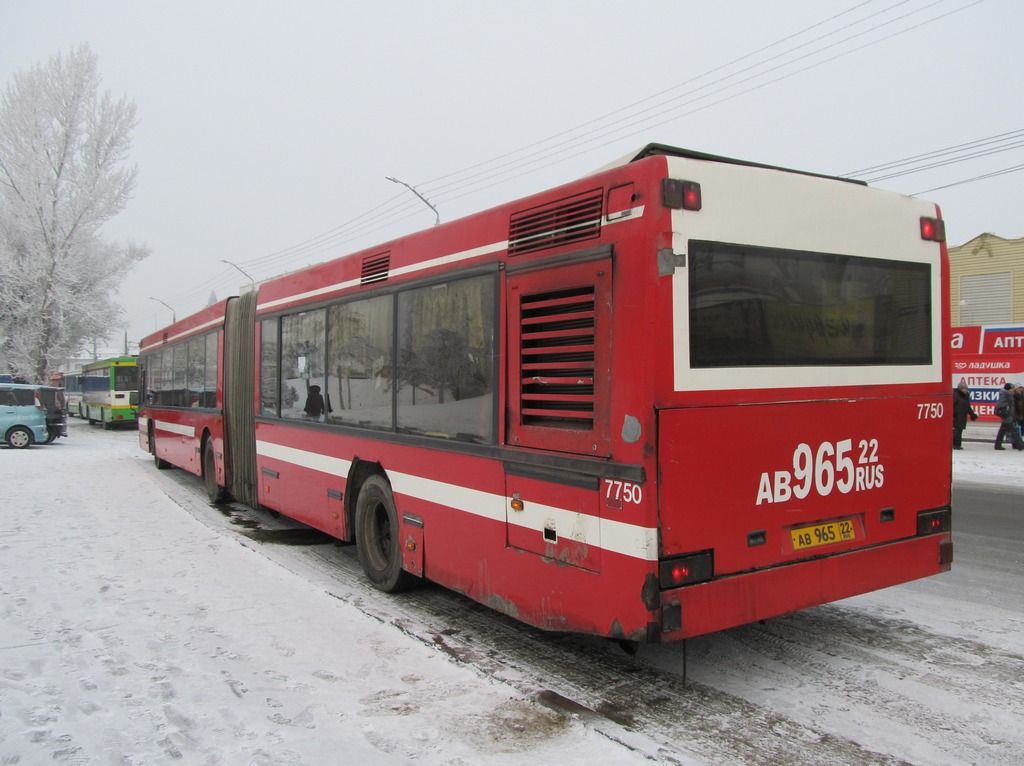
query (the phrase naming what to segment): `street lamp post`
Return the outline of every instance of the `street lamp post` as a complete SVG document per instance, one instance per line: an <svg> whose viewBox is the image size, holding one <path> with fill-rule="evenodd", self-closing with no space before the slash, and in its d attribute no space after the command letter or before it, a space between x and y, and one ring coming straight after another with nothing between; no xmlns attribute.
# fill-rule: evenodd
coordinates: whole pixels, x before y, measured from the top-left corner
<svg viewBox="0 0 1024 766"><path fill-rule="evenodd" d="M221 262L231 266L244 275L250 282L253 288L255 288L255 282L253 278L245 271L239 266L233 262L225 259L219 259Z"/></svg>
<svg viewBox="0 0 1024 766"><path fill-rule="evenodd" d="M176 313L174 309L170 305L163 301L157 298L153 297L149 297L148 299L153 300L161 304L167 308L172 311L172 321L176 323Z"/></svg>
<svg viewBox="0 0 1024 766"><path fill-rule="evenodd" d="M438 212L434 205L416 189L408 183L392 177L384 177L388 180L392 182L406 187L411 191L436 214L435 226L440 224L440 217Z"/></svg>

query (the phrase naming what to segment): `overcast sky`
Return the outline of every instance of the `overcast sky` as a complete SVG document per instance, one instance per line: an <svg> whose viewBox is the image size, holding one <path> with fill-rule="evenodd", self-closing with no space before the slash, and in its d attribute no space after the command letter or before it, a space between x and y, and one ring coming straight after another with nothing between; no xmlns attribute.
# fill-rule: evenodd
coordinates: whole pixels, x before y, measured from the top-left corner
<svg viewBox="0 0 1024 766"><path fill-rule="evenodd" d="M135 100L140 118L131 155L140 172L135 198L105 230L109 239L145 242L154 252L120 286L126 329L131 342L171 321L170 305L180 318L248 283L227 259L258 280L344 254L434 224L434 213L386 176L412 184L434 203L445 221L573 179L651 141L828 174L851 174L901 193L920 194L941 204L951 245L988 231L1007 238L1024 236L1024 56L1020 44L1024 7L1020 0L638 0L628 3L601 0L263 1L0 0L0 81L83 42L98 56L104 89ZM925 164L939 167L876 181L872 179ZM933 153L891 171L866 169Z"/></svg>

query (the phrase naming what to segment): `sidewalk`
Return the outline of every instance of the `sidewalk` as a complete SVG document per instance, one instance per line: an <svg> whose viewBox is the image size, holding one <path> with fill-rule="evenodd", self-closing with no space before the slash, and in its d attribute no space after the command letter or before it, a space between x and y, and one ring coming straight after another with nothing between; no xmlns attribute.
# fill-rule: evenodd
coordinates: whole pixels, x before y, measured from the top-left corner
<svg viewBox="0 0 1024 766"><path fill-rule="evenodd" d="M975 442L983 442L994 443L995 438L998 430L999 424L995 423L981 423L968 421L964 434L964 441Z"/></svg>

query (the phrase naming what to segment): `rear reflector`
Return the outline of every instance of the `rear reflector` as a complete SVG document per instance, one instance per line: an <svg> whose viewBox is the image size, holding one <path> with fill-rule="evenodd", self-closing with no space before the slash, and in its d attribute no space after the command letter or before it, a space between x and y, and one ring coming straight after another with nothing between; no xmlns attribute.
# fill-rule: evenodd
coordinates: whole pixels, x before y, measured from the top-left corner
<svg viewBox="0 0 1024 766"><path fill-rule="evenodd" d="M662 589L668 589L712 579L713 573L713 558L711 550L661 561L659 571L659 581Z"/></svg>
<svg viewBox="0 0 1024 766"><path fill-rule="evenodd" d="M945 242L945 232L944 221L935 218L921 217L920 224L921 238L927 241Z"/></svg>

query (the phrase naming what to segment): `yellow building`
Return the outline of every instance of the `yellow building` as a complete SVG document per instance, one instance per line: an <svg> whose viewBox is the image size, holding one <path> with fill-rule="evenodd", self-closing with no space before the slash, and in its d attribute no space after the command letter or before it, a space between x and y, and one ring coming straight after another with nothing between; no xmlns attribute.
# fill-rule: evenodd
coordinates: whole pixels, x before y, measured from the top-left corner
<svg viewBox="0 0 1024 766"><path fill-rule="evenodd" d="M1005 239L990 233L984 233L962 245L949 248L951 320L952 327L1001 324L1016 325L1024 324L1024 238Z"/></svg>

